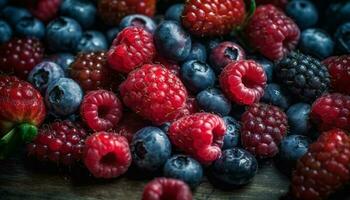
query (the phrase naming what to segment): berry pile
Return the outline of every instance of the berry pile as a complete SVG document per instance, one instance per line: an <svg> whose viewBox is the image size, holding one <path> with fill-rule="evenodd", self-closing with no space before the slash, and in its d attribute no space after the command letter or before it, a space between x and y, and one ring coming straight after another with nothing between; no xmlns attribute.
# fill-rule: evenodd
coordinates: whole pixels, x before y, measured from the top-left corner
<svg viewBox="0 0 350 200"><path fill-rule="evenodd" d="M0 146L0 160L8 157L25 143L27 156L35 162L53 163L55 167L72 171L72 166L85 168L89 175L97 179L112 179L135 171L158 177L145 186L141 199L148 200L160 200L167 199L190 200L194 198L191 191L200 185L205 175L216 188L233 189L249 184L258 172L260 163L271 159L281 171L292 178L288 196L293 199L306 200L319 200L326 199L350 183L350 76L350 1L284 0L258 0L254 1L234 0L189 0L185 1L149 0L35 0L19 1L0 1Z"/></svg>

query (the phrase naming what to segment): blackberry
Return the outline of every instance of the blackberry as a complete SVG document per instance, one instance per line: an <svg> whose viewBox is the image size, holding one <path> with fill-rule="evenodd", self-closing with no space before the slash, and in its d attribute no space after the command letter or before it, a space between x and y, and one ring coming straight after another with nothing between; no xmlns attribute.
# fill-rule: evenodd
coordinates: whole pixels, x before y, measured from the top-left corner
<svg viewBox="0 0 350 200"><path fill-rule="evenodd" d="M318 97L328 90L330 83L330 76L326 67L322 64L316 59L310 56L297 52L292 52L278 63L276 67L276 74L280 81L292 94L297 96L301 100L307 102L312 102Z"/></svg>

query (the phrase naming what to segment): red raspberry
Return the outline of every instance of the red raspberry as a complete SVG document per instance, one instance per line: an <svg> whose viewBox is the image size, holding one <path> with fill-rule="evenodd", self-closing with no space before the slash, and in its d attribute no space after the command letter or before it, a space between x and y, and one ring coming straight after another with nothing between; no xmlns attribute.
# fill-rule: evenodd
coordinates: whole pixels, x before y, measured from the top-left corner
<svg viewBox="0 0 350 200"><path fill-rule="evenodd" d="M125 81L120 86L120 91L124 104L140 115L158 125L168 121L172 121L174 116L171 114L179 111L186 105L187 93L186 89L180 79L171 72L160 65L153 65L147 64L130 73Z"/></svg>
<svg viewBox="0 0 350 200"><path fill-rule="evenodd" d="M184 27L188 29L192 34L199 36L217 36L227 34L231 32L234 28L242 24L245 18L245 7L244 0L223 0L219 1L207 0L187 0L184 8L182 22Z"/></svg>
<svg viewBox="0 0 350 200"><path fill-rule="evenodd" d="M177 77L180 77L180 66L176 63L170 60L166 59L162 57L157 56L154 61L153 63L162 65L163 66L167 69L174 73Z"/></svg>
<svg viewBox="0 0 350 200"><path fill-rule="evenodd" d="M261 104L255 104L249 107L247 111L242 115L241 121L243 125L241 131L241 139L243 147L254 155L261 158L274 157L278 152L278 146L283 138L287 133L287 129L288 123L286 114L276 106L269 105L260 103Z"/></svg>
<svg viewBox="0 0 350 200"><path fill-rule="evenodd" d="M98 10L99 14L104 22L108 25L119 25L120 20L124 17L128 15L135 14L143 14L149 16L153 16L155 12L156 6L156 0L99 0L98 3Z"/></svg>
<svg viewBox="0 0 350 200"><path fill-rule="evenodd" d="M119 136L114 133L98 132L88 137L85 144L84 151L83 160L85 165L95 178L115 178L125 173L128 169L131 164L131 155L126 137Z"/></svg>
<svg viewBox="0 0 350 200"><path fill-rule="evenodd" d="M82 159L82 156L85 139L87 135L86 131L78 124L65 120L67 121L57 122L43 126L39 131L38 135L32 144L27 145L28 155L36 158L41 161L49 161L66 166L70 166L75 164Z"/></svg>
<svg viewBox="0 0 350 200"><path fill-rule="evenodd" d="M192 200L192 194L190 189L187 184L180 180L169 178L158 178L153 180L146 185L142 196L142 200L161 200L165 199L170 200Z"/></svg>
<svg viewBox="0 0 350 200"><path fill-rule="evenodd" d="M292 50L296 47L300 36L300 31L298 27L291 18L287 17L281 10L272 5L264 5L258 7L255 12L255 13L246 27L245 31L247 38L253 47L254 47L262 54L268 58L272 60L280 60Z"/></svg>
<svg viewBox="0 0 350 200"><path fill-rule="evenodd" d="M153 41L153 37L151 33L147 32L144 28L140 27L128 27L118 34L117 38L113 42L112 46L108 53L108 62L111 68L117 71L121 72L128 73L134 69L139 67L147 63L151 63L155 55L156 50Z"/></svg>
<svg viewBox="0 0 350 200"><path fill-rule="evenodd" d="M147 126L148 124L148 122L144 120L139 116L133 113L127 113L125 114L124 114L122 119L120 123L118 124L115 133L116 131L116 134L126 137L129 143L131 142L134 134L139 130Z"/></svg>
<svg viewBox="0 0 350 200"><path fill-rule="evenodd" d="M50 21L56 17L60 6L61 4L61 0L36 0L36 1L30 4L30 8L29 9L32 14L39 19L45 22L49 22Z"/></svg>
<svg viewBox="0 0 350 200"><path fill-rule="evenodd" d="M107 131L116 127L122 116L123 111L122 104L118 98L114 93L109 91L103 90L97 90L95 91L91 91L86 94L81 104L80 110L81 116L86 124L94 131Z"/></svg>
<svg viewBox="0 0 350 200"><path fill-rule="evenodd" d="M38 39L32 38L12 38L11 40L4 44L0 46L0 70L7 72L14 72L18 76L24 79L26 79L29 72L39 63L43 60L44 52L43 45Z"/></svg>
<svg viewBox="0 0 350 200"><path fill-rule="evenodd" d="M325 131L330 130L334 128L340 128L345 130L350 131L350 96L348 96L336 93L331 94L327 94L317 99L312 106L310 116L312 120L317 126L320 131Z"/></svg>
<svg viewBox="0 0 350 200"><path fill-rule="evenodd" d="M109 69L107 59L107 54L104 52L92 52L90 53L81 53L76 57L74 62L70 66L70 73L71 77L79 83L79 84L85 91L101 89L111 89L111 85L113 81L113 75L112 77L113 72Z"/></svg>
<svg viewBox="0 0 350 200"><path fill-rule="evenodd" d="M288 0L256 0L256 2L258 5L271 4L279 8L284 10L288 2Z"/></svg>
<svg viewBox="0 0 350 200"><path fill-rule="evenodd" d="M261 65L256 62L252 60L238 60L240 61L233 62L226 66L220 75L219 79L220 85L224 93L233 101L239 104L250 105L260 100L264 93L264 88L266 84L267 78L264 70Z"/></svg>
<svg viewBox="0 0 350 200"><path fill-rule="evenodd" d="M341 56L337 56L331 57L322 62L327 66L332 82L332 87L334 91L347 94L350 95L350 88L347 83L350 83L350 55L345 55Z"/></svg>
<svg viewBox="0 0 350 200"><path fill-rule="evenodd" d="M182 117L194 114L198 112L199 111L199 107L198 107L196 99L192 97L189 97L186 102L186 105L181 109L177 112L173 113L170 118L174 120L170 121L171 122L175 120L180 119Z"/></svg>
<svg viewBox="0 0 350 200"><path fill-rule="evenodd" d="M39 91L35 89L32 85L13 76L0 76L0 137L1 133L5 133L11 129L17 124L24 123L29 123L38 126L42 123L45 118L46 114L46 110L44 102L42 97Z"/></svg>
<svg viewBox="0 0 350 200"><path fill-rule="evenodd" d="M326 199L331 194L335 192L350 181L350 138L344 131L336 129L323 133L315 143L311 144L307 153L298 161L296 169L293 173L291 186L290 190L295 199L306 200L319 200Z"/></svg>
<svg viewBox="0 0 350 200"><path fill-rule="evenodd" d="M223 138L226 131L226 127L223 119L216 115L207 113L199 113L183 117L171 124L169 128L168 133L170 139L173 145L174 145L181 150L195 157L200 162L204 164L209 164L213 161L220 157L221 153L221 147L223 143Z"/></svg>

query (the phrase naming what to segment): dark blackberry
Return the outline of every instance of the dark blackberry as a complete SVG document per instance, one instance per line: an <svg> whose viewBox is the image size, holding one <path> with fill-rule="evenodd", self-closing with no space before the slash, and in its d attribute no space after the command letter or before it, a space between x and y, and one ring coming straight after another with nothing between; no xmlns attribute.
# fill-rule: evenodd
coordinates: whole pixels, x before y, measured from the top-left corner
<svg viewBox="0 0 350 200"><path fill-rule="evenodd" d="M295 95L301 100L307 102L312 102L318 97L328 90L330 83L330 77L327 68L316 59L310 56L297 52L292 52L278 63L276 67L276 74L280 81L291 93Z"/></svg>

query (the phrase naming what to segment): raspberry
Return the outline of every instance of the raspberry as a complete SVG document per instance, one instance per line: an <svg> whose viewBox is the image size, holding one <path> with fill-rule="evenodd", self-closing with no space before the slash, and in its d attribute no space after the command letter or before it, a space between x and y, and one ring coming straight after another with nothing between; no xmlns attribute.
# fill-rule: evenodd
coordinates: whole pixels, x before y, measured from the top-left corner
<svg viewBox="0 0 350 200"><path fill-rule="evenodd" d="M116 97L114 93L109 91L103 90L97 90L95 91L91 91L87 93L83 100L81 104L80 111L82 117L85 122L92 130L97 131L107 131L116 127L122 116L123 110L120 100Z"/></svg>
<svg viewBox="0 0 350 200"><path fill-rule="evenodd" d="M111 75L114 73L109 69L107 61L107 54L104 52L92 52L90 53L81 53L76 57L74 62L70 66L70 73L71 77L79 83L79 84L85 91L101 89L110 89L113 79Z"/></svg>
<svg viewBox="0 0 350 200"><path fill-rule="evenodd" d="M221 73L219 79L220 85L224 93L233 101L239 104L250 105L260 100L264 93L264 88L267 82L267 78L264 70L261 65L256 62L252 60L241 60L228 64Z"/></svg>
<svg viewBox="0 0 350 200"><path fill-rule="evenodd" d="M317 99L312 106L310 116L312 120L317 126L320 131L325 131L330 130L334 128L340 128L345 130L350 131L350 96L348 96L336 93L331 94L327 94Z"/></svg>
<svg viewBox="0 0 350 200"><path fill-rule="evenodd" d="M125 173L128 169L131 164L131 155L126 137L119 136L114 133L98 132L88 137L85 144L84 151L83 160L85 165L95 178L115 178Z"/></svg>
<svg viewBox="0 0 350 200"><path fill-rule="evenodd" d="M297 25L279 9L272 5L265 5L257 7L255 13L248 24L245 30L246 35L248 39L252 46L256 47L259 52L268 58L272 60L279 60L283 58L290 51L294 49L298 42L300 35L300 31Z"/></svg>
<svg viewBox="0 0 350 200"><path fill-rule="evenodd" d="M278 146L283 138L287 133L287 129L288 123L286 114L276 106L269 105L260 103L261 104L255 104L249 107L247 111L243 114L241 120L242 124L241 135L242 146L254 155L261 158L266 158L275 156L278 152Z"/></svg>
<svg viewBox="0 0 350 200"><path fill-rule="evenodd" d="M344 55L342 56L336 56L328 58L324 61L323 60L323 64L327 66L331 79L331 85L333 90L337 92L344 93L350 95L350 88L347 83L350 83L350 55Z"/></svg>
<svg viewBox="0 0 350 200"><path fill-rule="evenodd" d="M231 32L234 28L242 24L244 20L245 16L245 5L243 0L223 0L219 1L205 0L187 0L184 8L182 22L184 27L188 29L192 34L199 36L217 36L227 34Z"/></svg>
<svg viewBox="0 0 350 200"><path fill-rule="evenodd" d="M296 169L293 173L292 182L290 189L291 193L296 199L305 200L316 200L327 199L328 196L336 191L350 181L350 138L344 131L337 129L323 133L315 143L311 144L307 153L298 161Z"/></svg>
<svg viewBox="0 0 350 200"><path fill-rule="evenodd" d="M200 162L205 164L209 164L213 161L220 157L221 153L221 147L223 144L224 135L226 131L226 127L225 123L222 118L216 115L207 113L199 113L183 117L171 124L168 131L168 135L173 145L174 145L181 150L193 156Z"/></svg>
<svg viewBox="0 0 350 200"><path fill-rule="evenodd" d="M178 77L177 77L170 71L164 68L160 65L153 65L147 64L130 73L125 81L120 86L120 91L124 104L138 114L158 125L168 121L172 121L174 116L171 114L179 111L186 105L187 93L186 89Z"/></svg>
<svg viewBox="0 0 350 200"><path fill-rule="evenodd" d="M156 50L153 41L153 37L151 33L147 32L144 28L140 27L129 27L124 29L121 33L119 33L117 37L113 42L112 46L108 53L108 62L111 68L117 71L121 72L128 73L134 69L139 67L147 63L151 63L155 55Z"/></svg>
<svg viewBox="0 0 350 200"><path fill-rule="evenodd" d="M141 129L147 126L148 124L148 122L144 120L139 116L133 113L128 113L124 114L122 119L121 122L117 125L116 130L116 134L126 137L129 143L131 142L134 134Z"/></svg>
<svg viewBox="0 0 350 200"><path fill-rule="evenodd" d="M182 117L194 114L198 112L199 110L199 106L198 108L197 102L195 98L189 97L186 102L186 104L183 108L178 111L174 113L172 113L170 118L173 119L172 121L179 119Z"/></svg>
<svg viewBox="0 0 350 200"><path fill-rule="evenodd" d="M279 8L284 10L288 2L288 0L256 0L256 2L258 5L271 4Z"/></svg>
<svg viewBox="0 0 350 200"><path fill-rule="evenodd" d="M192 200L192 194L190 189L187 184L180 180L169 178L158 178L153 180L146 185L142 196L142 200L160 200L164 199L171 200Z"/></svg>
<svg viewBox="0 0 350 200"><path fill-rule="evenodd" d="M37 0L30 4L30 6L29 9L32 14L39 19L45 22L49 22L50 21L56 17L60 6L61 4L61 0Z"/></svg>
<svg viewBox="0 0 350 200"><path fill-rule="evenodd" d="M75 164L81 160L82 156L85 139L87 134L80 124L74 123L70 121L66 120L67 121L55 122L48 125L44 125L39 131L38 135L32 143L27 146L28 154L29 156L37 158L40 161L50 161L63 166L71 166Z"/></svg>
<svg viewBox="0 0 350 200"><path fill-rule="evenodd" d="M163 66L167 69L174 73L177 77L180 77L180 66L176 63L173 61L166 59L162 57L157 56L154 60L154 62L153 63L162 65Z"/></svg>
<svg viewBox="0 0 350 200"><path fill-rule="evenodd" d="M119 25L120 20L124 17L128 15L135 14L143 14L147 16L153 16L155 12L156 6L156 0L99 0L98 3L98 11L103 21L108 25Z"/></svg>
<svg viewBox="0 0 350 200"><path fill-rule="evenodd" d="M323 65L317 60L307 55L295 52L292 52L286 57L281 60L276 66L276 73L277 77L280 81L290 92L301 100L307 102L312 102L321 95L328 90L330 82L329 74L327 68Z"/></svg>
<svg viewBox="0 0 350 200"><path fill-rule="evenodd" d="M5 72L14 72L18 76L26 80L28 74L36 65L42 61L44 54L44 48L42 43L38 39L32 38L12 38L11 40L4 44L0 46L0 69Z"/></svg>

